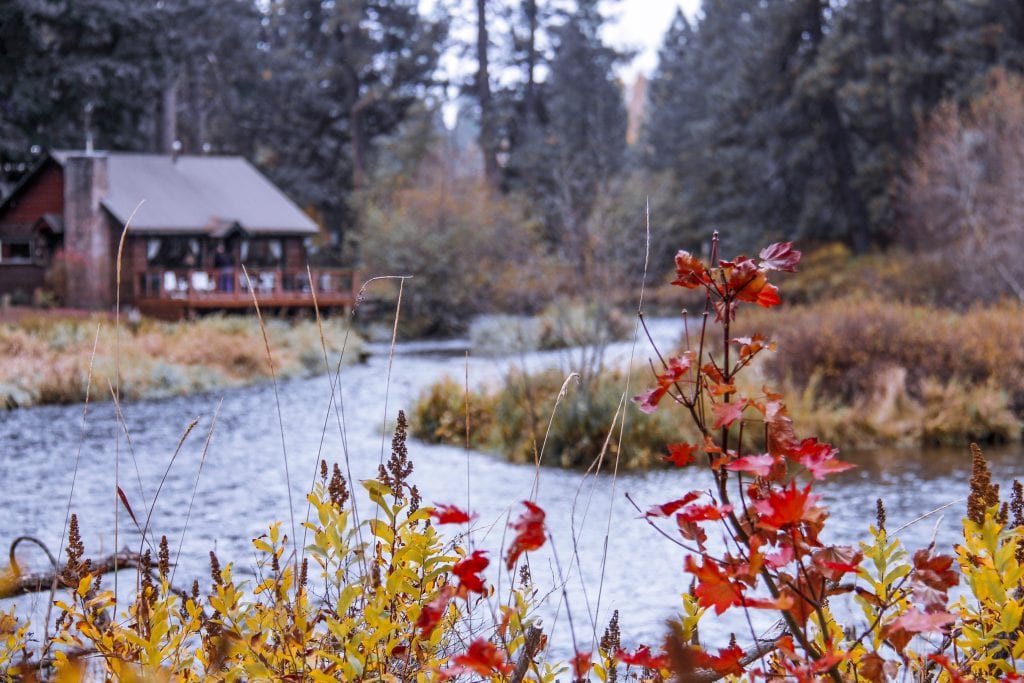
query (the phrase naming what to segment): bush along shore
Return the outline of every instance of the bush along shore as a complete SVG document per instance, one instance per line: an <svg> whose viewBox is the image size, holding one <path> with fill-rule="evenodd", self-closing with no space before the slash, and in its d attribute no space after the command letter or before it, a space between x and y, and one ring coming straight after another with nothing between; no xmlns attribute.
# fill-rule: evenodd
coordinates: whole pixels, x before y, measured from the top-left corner
<svg viewBox="0 0 1024 683"><path fill-rule="evenodd" d="M413 408L413 435L426 442L466 446L466 406L469 406L469 446L475 449L501 453L512 462L541 464L578 469L590 468L603 454L607 462L616 461L620 470L637 470L659 466L666 443L679 439L686 431L668 415L644 416L631 404L622 402L627 380L624 373L608 370L580 377L552 369L530 374L514 371L507 375L501 387L467 391L463 384L451 378L442 378L423 393ZM627 423L620 442L616 428L623 420L623 413Z"/></svg>
<svg viewBox="0 0 1024 683"><path fill-rule="evenodd" d="M14 324L0 324L0 408L82 402L90 392L90 400L110 399L108 384L116 386L115 375L119 375L120 396L128 399L157 398L268 381L271 371L259 321L254 317L206 317L187 322L169 323L146 320L132 324L122 323L120 330L107 318L80 319L29 316ZM358 360L363 341L338 319L323 322L323 338L316 322L265 321L265 329L274 353L274 371L283 378L325 373L328 361L333 369L344 349L345 361Z"/></svg>
<svg viewBox="0 0 1024 683"><path fill-rule="evenodd" d="M822 438L845 444L849 448L961 446L970 442L1001 443L1020 441L1024 427L1024 331L1024 305L1011 301L961 311L868 298L840 299L755 312L737 321L734 331L739 339L761 332L765 352L750 361L747 372L737 380L746 391L771 383L790 396L789 413ZM425 390L413 410L413 434L427 442L466 446L466 408L468 400L471 447L502 453L515 462L532 462L545 441L558 447L541 460L547 465L586 468L602 453L620 456L619 465L627 470L666 466L664 444L669 440L694 437L688 426L641 414L634 406L619 407L625 384L622 370L603 370L562 388L569 371L552 369L530 374L512 371L500 387L466 389L460 382L444 378ZM627 427L621 440L606 438L619 411L627 410ZM753 446L764 438L756 431L744 437ZM633 383L651 370L637 366ZM719 349L720 340L706 340L712 348Z"/></svg>
<svg viewBox="0 0 1024 683"><path fill-rule="evenodd" d="M491 683L620 681L871 681L1021 681L1024 624L1024 487L1015 481L1010 499L1003 503L980 448L971 446L972 468L961 542L951 548L906 549L897 532L890 534L882 500L858 546L829 545L828 510L814 486L849 467L835 447L812 436L800 437L783 395L764 385L749 391L739 380L770 347L761 336L735 337L731 328L747 304L771 308L780 301L769 275L794 268L801 255L788 244L770 245L755 259L720 260L714 240L709 264L681 251L674 285L704 293L707 315L684 350L664 353L647 388L631 400L646 414L667 413L690 427L696 439L668 444L673 467L689 468L706 481L693 491L668 491L636 520L658 528L647 543L674 542L685 555L682 567L666 558L665 571L678 571L686 592L666 597L676 612L656 642L636 643L613 612L603 636L557 660L535 610L542 600L570 600L567 592L530 571L530 559L568 530L549 527L544 509L530 498L515 507L494 580L490 552L474 548L467 533L476 523L474 513L444 502L424 506L411 475L405 416L399 411L390 456L373 478L358 483L375 511L357 513L358 499L339 467L323 463L307 500L312 508L302 545L277 522L253 542L256 565L251 583L236 578L242 571L210 552L210 587L174 585L170 545L164 536L143 553L92 559L85 554L77 518L70 518L65 563L51 574L26 576L14 562L0 576L0 597L55 588L56 627L40 629L7 610L0 615L0 675L19 680L134 680L487 681ZM701 626L727 612L736 613L751 629L724 642L706 642ZM119 602L100 576L117 562L138 572L135 595ZM756 633L753 613L767 614L770 630ZM763 445L751 451L744 437L754 430L762 435Z"/></svg>
<svg viewBox="0 0 1024 683"><path fill-rule="evenodd" d="M822 437L841 442L850 447L960 445L970 442L1018 442L1024 426L1024 304L1008 302L960 311L860 297L854 300L848 298L789 308L780 315L756 314L740 325L741 334L759 329L778 346L776 351L763 357L762 375L756 381L771 381L792 395L791 412Z"/></svg>

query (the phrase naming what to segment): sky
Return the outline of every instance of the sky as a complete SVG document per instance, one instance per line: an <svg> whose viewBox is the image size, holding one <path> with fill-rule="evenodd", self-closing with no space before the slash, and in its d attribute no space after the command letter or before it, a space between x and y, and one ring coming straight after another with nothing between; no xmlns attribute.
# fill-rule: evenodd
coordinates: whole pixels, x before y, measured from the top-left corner
<svg viewBox="0 0 1024 683"><path fill-rule="evenodd" d="M640 51L631 64L622 66L621 74L623 82L628 84L633 82L639 72L650 76L656 65L658 48L675 12L678 7L690 18L695 17L700 8L700 0L621 0L617 3L606 3L605 13L613 19L606 27L604 39L615 47L636 49Z"/></svg>
<svg viewBox="0 0 1024 683"><path fill-rule="evenodd" d="M699 10L701 0L604 0L603 10L610 19L605 28L604 39L615 47L636 50L637 54L633 61L620 67L620 75L624 83L632 83L640 72L650 76L656 65L658 48L675 12L678 7L689 17L693 19ZM451 73L464 75L472 72L475 66L455 56L449 55L445 68ZM463 23L453 27L453 32L467 42L472 42L474 29L471 24ZM451 0L420 0L421 9L429 13L437 4L450 4Z"/></svg>

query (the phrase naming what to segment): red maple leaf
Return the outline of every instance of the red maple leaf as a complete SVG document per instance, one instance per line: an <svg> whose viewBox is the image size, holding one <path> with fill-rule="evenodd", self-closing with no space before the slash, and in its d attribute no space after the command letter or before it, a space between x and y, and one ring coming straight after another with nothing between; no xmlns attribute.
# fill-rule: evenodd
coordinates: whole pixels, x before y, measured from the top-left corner
<svg viewBox="0 0 1024 683"><path fill-rule="evenodd" d="M739 663L745 654L742 648L735 643L719 651L716 656L704 651L698 652L695 659L698 666L711 670L723 676L731 675L740 676L744 673L744 667Z"/></svg>
<svg viewBox="0 0 1024 683"><path fill-rule="evenodd" d="M959 583L959 574L951 568L953 564L953 558L948 555L931 555L928 548L916 551L913 557L914 570L911 576L912 600L930 613L944 611L948 602L948 590Z"/></svg>
<svg viewBox="0 0 1024 683"><path fill-rule="evenodd" d="M766 450L774 456L781 456L788 455L796 447L797 443L791 418L787 415L786 408L780 400L768 401L765 405L765 417L767 432Z"/></svg>
<svg viewBox="0 0 1024 683"><path fill-rule="evenodd" d="M727 465L726 469L732 471L745 472L756 476L767 477L769 476L773 468L779 460L771 455L767 454L749 455L734 460Z"/></svg>
<svg viewBox="0 0 1024 683"><path fill-rule="evenodd" d="M649 414L654 412L661 399L666 395L672 385L681 380L691 367L695 355L694 351L688 351L680 356L670 358L667 363L666 371L656 376L657 386L652 389L633 397L633 401L637 403L642 411Z"/></svg>
<svg viewBox="0 0 1024 683"><path fill-rule="evenodd" d="M701 286L710 280L706 267L701 260L684 250L680 250L675 257L676 271L676 279L671 282L671 284L689 289L693 289Z"/></svg>
<svg viewBox="0 0 1024 683"><path fill-rule="evenodd" d="M795 272L795 268L803 253L794 249L792 242L773 243L760 251L759 256L761 260L760 266L765 269L791 272Z"/></svg>
<svg viewBox="0 0 1024 683"><path fill-rule="evenodd" d="M701 505L691 505L684 508L676 515L676 519L677 523L683 522L690 523L721 520L733 509L731 505L727 505L717 506L713 504L705 504Z"/></svg>
<svg viewBox="0 0 1024 683"><path fill-rule="evenodd" d="M459 577L459 595L464 598L467 592L486 593L486 588L483 577L479 575L489 564L489 560L485 557L486 551L478 550L456 563L452 566L452 573Z"/></svg>
<svg viewBox="0 0 1024 683"><path fill-rule="evenodd" d="M661 459L672 463L678 467L683 467L692 463L695 459L694 453L699 449L699 445L695 444L693 445L685 443L673 443L667 445L669 456L662 456Z"/></svg>
<svg viewBox="0 0 1024 683"><path fill-rule="evenodd" d="M863 553L850 546L832 546L816 551L812 556L812 561L822 572L825 577L832 581L838 581L844 574L857 572L863 557Z"/></svg>
<svg viewBox="0 0 1024 683"><path fill-rule="evenodd" d="M856 466L852 464L837 460L838 449L827 443L823 443L812 437L805 439L794 449L789 454L791 458L807 469L810 474L817 480L823 479L831 474L848 470Z"/></svg>
<svg viewBox="0 0 1024 683"><path fill-rule="evenodd" d="M786 611L792 608L794 604L794 600L792 596L788 595L781 595L777 598L755 598L744 596L742 599L742 606L750 608Z"/></svg>
<svg viewBox="0 0 1024 683"><path fill-rule="evenodd" d="M741 418L741 414L747 403L747 399L742 399L738 401L729 403L717 403L712 406L713 413L715 417L715 421L713 425L713 429L718 429L723 427L728 428L735 422Z"/></svg>
<svg viewBox="0 0 1024 683"><path fill-rule="evenodd" d="M522 501L528 509L515 521L509 525L516 533L508 552L506 559L506 565L509 570L513 569L519 557L523 552L536 550L544 544L546 535L544 526L545 514L544 510L530 501Z"/></svg>
<svg viewBox="0 0 1024 683"><path fill-rule="evenodd" d="M776 569L783 567L788 564L794 559L795 555L794 549L788 545L780 546L778 551L764 556L764 560L766 565L771 568Z"/></svg>
<svg viewBox="0 0 1024 683"><path fill-rule="evenodd" d="M788 656L779 661L783 668L792 678L800 683L809 683L820 680L820 675L846 659L848 655L844 653L838 653L830 649L817 660L806 660L796 656Z"/></svg>
<svg viewBox="0 0 1024 683"><path fill-rule="evenodd" d="M638 406L641 411L647 414L652 414L668 390L668 386L659 386L632 397L632 399Z"/></svg>
<svg viewBox="0 0 1024 683"><path fill-rule="evenodd" d="M724 377L718 368L712 363L707 363L701 367L701 372L711 380L714 384L720 384L724 382Z"/></svg>
<svg viewBox="0 0 1024 683"><path fill-rule="evenodd" d="M914 579L939 590L946 590L959 584L959 574L952 568L954 557L947 555L931 555L928 549L922 549L914 552L913 561L915 571Z"/></svg>
<svg viewBox="0 0 1024 683"><path fill-rule="evenodd" d="M711 384L709 387L711 394L715 396L721 396L727 394L735 393L737 391L735 386L730 383L722 383L720 384Z"/></svg>
<svg viewBox="0 0 1024 683"><path fill-rule="evenodd" d="M767 497L754 503L754 507L760 516L760 525L769 529L778 529L798 524L808 518L820 496L810 493L811 489L810 485L801 490L797 489L795 480L789 487L778 490L772 490Z"/></svg>
<svg viewBox="0 0 1024 683"><path fill-rule="evenodd" d="M937 663L944 668L949 675L952 683L967 683L975 679L966 679L960 672L947 655L934 653L928 655L928 659ZM999 679L1002 681L1009 681L1019 679L1019 676L1010 675L1012 676Z"/></svg>
<svg viewBox="0 0 1024 683"><path fill-rule="evenodd" d="M668 517L686 505L695 500L703 494L699 491L691 491L683 497L661 505L653 506L647 510L644 517Z"/></svg>
<svg viewBox="0 0 1024 683"><path fill-rule="evenodd" d="M740 347L740 356L741 360L747 359L765 349L771 350L775 350L776 346L774 343L767 343L766 336L759 334L755 334L750 337L739 337L729 340Z"/></svg>
<svg viewBox="0 0 1024 683"><path fill-rule="evenodd" d="M766 283L758 292L753 302L763 307L768 308L777 305L781 303L781 299L778 294L778 290L776 286Z"/></svg>
<svg viewBox="0 0 1024 683"><path fill-rule="evenodd" d="M474 672L488 678L492 672L496 671L506 676L512 673L514 667L506 661L505 655L493 643L481 638L471 642L465 653L452 659L454 665L440 672L445 679L464 673Z"/></svg>
<svg viewBox="0 0 1024 683"><path fill-rule="evenodd" d="M640 645L635 652L631 654L620 648L617 651L615 657L618 661L629 666L638 666L650 669L662 669L667 667L668 663L668 656L664 653L655 656L651 654L650 648L644 645Z"/></svg>
<svg viewBox="0 0 1024 683"><path fill-rule="evenodd" d="M945 632L948 626L954 622L956 618L953 614L946 612L922 613L912 606L906 613L886 625L886 632L903 630L909 633L936 632Z"/></svg>
<svg viewBox="0 0 1024 683"><path fill-rule="evenodd" d="M574 680L581 680L585 678L591 669L591 662L592 660L590 651L577 651L572 660L572 664L574 675Z"/></svg>
<svg viewBox="0 0 1024 683"><path fill-rule="evenodd" d="M685 570L696 577L699 582L694 591L700 606L705 607L713 607L719 616L729 608L743 604L743 587L721 571L716 563L706 560L699 566L692 556L687 556L685 566Z"/></svg>
<svg viewBox="0 0 1024 683"><path fill-rule="evenodd" d="M439 504L435 504L435 508L430 512L430 516L434 518L437 524L454 524L467 523L476 518L475 514L471 516L468 513L453 505Z"/></svg>
<svg viewBox="0 0 1024 683"><path fill-rule="evenodd" d="M446 584L433 599L423 605L415 627L420 631L421 637L426 638L431 634L443 616L451 599L455 593L454 587Z"/></svg>
<svg viewBox="0 0 1024 683"><path fill-rule="evenodd" d="M744 256L739 256L733 262L721 261L720 265L727 271L727 287L739 301L755 302L759 293L767 284L767 278L764 272L759 269L754 261Z"/></svg>

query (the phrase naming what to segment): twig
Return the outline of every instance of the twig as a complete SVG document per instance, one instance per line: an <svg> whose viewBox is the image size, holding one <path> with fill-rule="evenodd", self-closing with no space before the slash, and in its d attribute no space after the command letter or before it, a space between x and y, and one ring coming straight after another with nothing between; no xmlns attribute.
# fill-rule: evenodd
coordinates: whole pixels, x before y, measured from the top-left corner
<svg viewBox="0 0 1024 683"><path fill-rule="evenodd" d="M923 514L907 522L892 532L893 537L907 528L923 520L932 515L956 504L963 502L967 498L961 497L947 503Z"/></svg>
<svg viewBox="0 0 1024 683"><path fill-rule="evenodd" d="M529 668L541 647L543 631L539 627L531 625L527 631L521 654L519 658L515 669L510 679L510 683L522 683Z"/></svg>
<svg viewBox="0 0 1024 683"><path fill-rule="evenodd" d="M277 379L267 329L259 305L257 296L250 277L244 265L242 270L245 277L247 286L251 295L263 339L271 376L280 433L288 503L291 527L292 556L295 567L295 574L298 575L298 557L296 552L297 536L289 468L284 424Z"/></svg>

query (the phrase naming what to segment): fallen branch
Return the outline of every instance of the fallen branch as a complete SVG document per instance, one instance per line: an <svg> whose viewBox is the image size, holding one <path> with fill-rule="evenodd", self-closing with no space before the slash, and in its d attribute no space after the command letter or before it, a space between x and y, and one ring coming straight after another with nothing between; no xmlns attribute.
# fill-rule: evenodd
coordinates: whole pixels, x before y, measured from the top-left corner
<svg viewBox="0 0 1024 683"><path fill-rule="evenodd" d="M531 626L526 633L524 646L516 667L510 680L513 683L519 683L524 680L531 664L535 658L541 647L543 633L541 629L535 626Z"/></svg>
<svg viewBox="0 0 1024 683"><path fill-rule="evenodd" d="M53 590L53 586L72 588L78 588L69 584L63 577L63 569L57 570L30 572L21 572L17 562L11 562L11 572L0 580L0 599ZM142 566L141 556L127 549L117 552L97 560L91 560L88 573L97 576L125 568L138 568Z"/></svg>
<svg viewBox="0 0 1024 683"><path fill-rule="evenodd" d="M73 585L65 579L65 567L58 567L57 559L43 542L32 536L20 536L12 542L9 551L9 569L0 575L0 599L47 591L54 593L60 587L76 589L78 585ZM141 555L126 548L100 559L88 561L88 574L98 576L123 569L140 569L143 565ZM51 571L23 572L15 556L16 549L20 543L33 543L43 550L51 564ZM171 585L168 590L184 599L190 597L189 593ZM155 578L159 578L151 566L148 572Z"/></svg>

